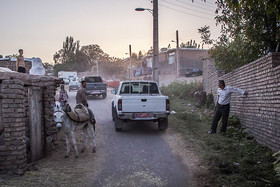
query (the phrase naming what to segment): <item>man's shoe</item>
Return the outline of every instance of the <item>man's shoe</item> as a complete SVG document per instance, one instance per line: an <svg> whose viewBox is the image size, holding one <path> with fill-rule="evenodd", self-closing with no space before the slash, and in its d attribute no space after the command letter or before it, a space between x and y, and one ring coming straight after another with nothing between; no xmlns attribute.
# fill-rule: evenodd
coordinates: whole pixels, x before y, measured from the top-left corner
<svg viewBox="0 0 280 187"><path fill-rule="evenodd" d="M207 132L209 133L207 134L210 134L217 133L212 130L211 130Z"/></svg>

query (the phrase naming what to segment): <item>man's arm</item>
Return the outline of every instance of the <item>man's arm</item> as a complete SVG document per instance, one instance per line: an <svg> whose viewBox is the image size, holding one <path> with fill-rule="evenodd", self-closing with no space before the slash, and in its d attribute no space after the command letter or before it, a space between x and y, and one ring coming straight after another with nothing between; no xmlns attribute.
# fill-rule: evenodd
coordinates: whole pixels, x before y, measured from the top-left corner
<svg viewBox="0 0 280 187"><path fill-rule="evenodd" d="M229 87L230 92L233 93L239 93L239 94L247 96L248 94L248 92L242 89L231 87Z"/></svg>

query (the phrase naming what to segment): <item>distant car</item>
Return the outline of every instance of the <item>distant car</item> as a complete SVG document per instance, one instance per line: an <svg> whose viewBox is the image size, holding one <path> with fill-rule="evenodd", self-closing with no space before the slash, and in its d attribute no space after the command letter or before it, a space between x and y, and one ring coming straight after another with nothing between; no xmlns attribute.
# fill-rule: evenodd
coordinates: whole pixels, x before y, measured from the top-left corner
<svg viewBox="0 0 280 187"><path fill-rule="evenodd" d="M72 90L78 90L79 88L80 82L76 81L71 81L69 84L69 92Z"/></svg>
<svg viewBox="0 0 280 187"><path fill-rule="evenodd" d="M66 78L63 78L64 84L68 85L70 82L70 80Z"/></svg>
<svg viewBox="0 0 280 187"><path fill-rule="evenodd" d="M185 73L186 77L191 77L198 76L202 75L202 71L200 69L194 68L190 68L192 69L187 69Z"/></svg>

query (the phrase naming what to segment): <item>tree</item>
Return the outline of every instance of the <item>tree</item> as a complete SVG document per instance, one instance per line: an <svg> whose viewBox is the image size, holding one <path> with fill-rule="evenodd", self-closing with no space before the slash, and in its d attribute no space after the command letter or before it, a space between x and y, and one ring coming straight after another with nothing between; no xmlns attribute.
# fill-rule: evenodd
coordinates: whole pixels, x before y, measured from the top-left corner
<svg viewBox="0 0 280 187"><path fill-rule="evenodd" d="M138 56L139 60L140 59L144 56L142 51L139 51Z"/></svg>
<svg viewBox="0 0 280 187"><path fill-rule="evenodd" d="M136 60L137 58L137 54L133 52L131 55L132 60Z"/></svg>
<svg viewBox="0 0 280 187"><path fill-rule="evenodd" d="M205 24L205 26L198 29L199 34L201 34L201 37L203 44L208 44L208 45L213 43L213 39L210 39L211 35L210 30L210 26L206 26Z"/></svg>
<svg viewBox="0 0 280 187"><path fill-rule="evenodd" d="M231 71L241 66L257 59L271 52L280 51L279 47L280 41L280 23L279 19L280 5L280 0L265 0L251 1L221 0L217 0L217 8L216 13L218 14L216 17L217 24L221 24L221 35L214 45L214 46L210 51L211 56L219 67L227 71Z"/></svg>

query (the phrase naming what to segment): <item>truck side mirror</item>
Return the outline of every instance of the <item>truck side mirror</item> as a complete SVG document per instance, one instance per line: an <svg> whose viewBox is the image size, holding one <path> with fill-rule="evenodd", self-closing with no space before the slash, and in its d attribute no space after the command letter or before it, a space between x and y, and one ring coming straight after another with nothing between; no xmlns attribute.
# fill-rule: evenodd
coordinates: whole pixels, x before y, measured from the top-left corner
<svg viewBox="0 0 280 187"><path fill-rule="evenodd" d="M116 90L111 90L112 95L113 94L116 94Z"/></svg>

